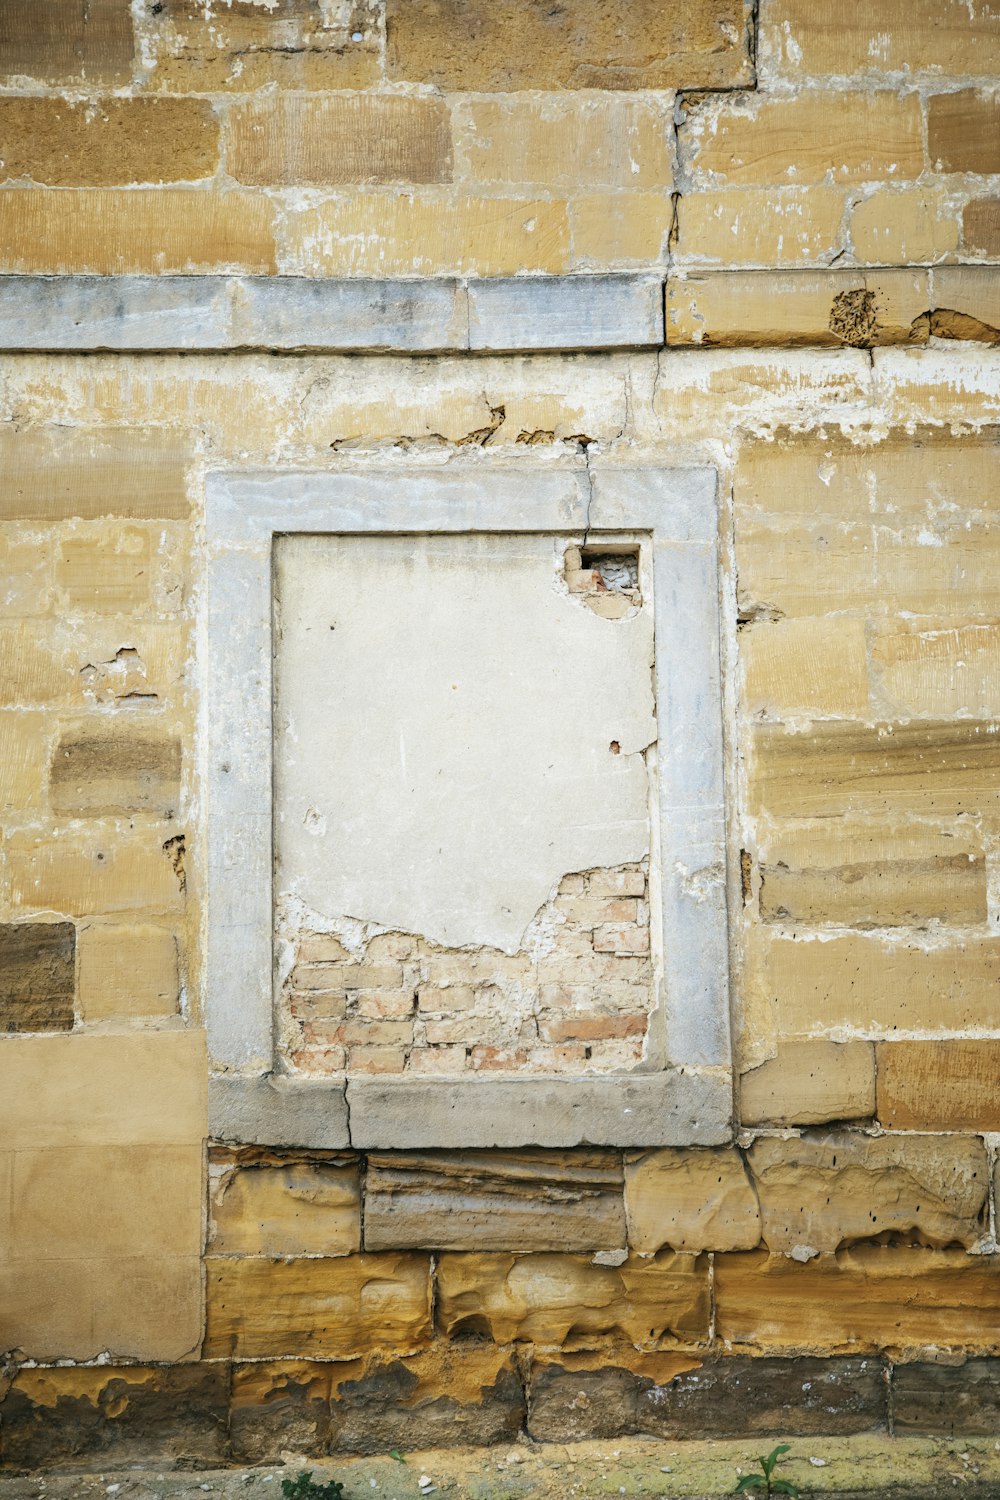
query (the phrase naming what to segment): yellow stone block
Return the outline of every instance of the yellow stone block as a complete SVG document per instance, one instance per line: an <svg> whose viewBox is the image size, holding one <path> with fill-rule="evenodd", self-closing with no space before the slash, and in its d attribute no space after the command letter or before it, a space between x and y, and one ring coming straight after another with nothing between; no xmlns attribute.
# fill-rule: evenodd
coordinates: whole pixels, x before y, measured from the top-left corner
<svg viewBox="0 0 1000 1500"><path fill-rule="evenodd" d="M926 271L841 272L833 271L743 272L717 272L668 277L666 292L666 343L672 346L704 345L734 347L767 345L853 347L926 343L930 295Z"/></svg>
<svg viewBox="0 0 1000 1500"><path fill-rule="evenodd" d="M0 519L51 523L68 516L91 520L107 515L137 518L185 519L191 509L186 493L186 472L192 456L191 440L183 432L133 427L88 427L33 425L16 428L5 424L0 430Z"/></svg>
<svg viewBox="0 0 1000 1500"><path fill-rule="evenodd" d="M975 173L989 176L1000 172L1000 107L991 92L965 89L934 94L927 99L928 156L933 170L949 173Z"/></svg>
<svg viewBox="0 0 1000 1500"><path fill-rule="evenodd" d="M1000 1072L1000 1040L983 1038L974 1040L920 1041L891 1041L877 1046L878 1080L877 1092L879 1121L886 1129L950 1131L997 1131L1000 1127L1000 1094L995 1083Z"/></svg>
<svg viewBox="0 0 1000 1500"><path fill-rule="evenodd" d="M121 1017L151 1017L177 1014L179 991L177 935L173 929L150 925L127 925L86 922L79 927L77 938L78 966L78 1002L85 1022Z"/></svg>
<svg viewBox="0 0 1000 1500"><path fill-rule="evenodd" d="M56 631L53 625L42 622L29 621L0 627L0 658L3 662L3 670L0 674L0 703L12 707L57 702L64 699L72 689L71 674L67 670L58 647Z"/></svg>
<svg viewBox="0 0 1000 1500"><path fill-rule="evenodd" d="M56 581L64 607L115 613L128 613L144 609L151 603L153 539L148 531L135 527L116 527L107 531L67 539L61 544L56 564Z"/></svg>
<svg viewBox="0 0 1000 1500"><path fill-rule="evenodd" d="M676 254L678 264L737 266L786 266L805 265L829 258L844 248L842 223L845 203L844 191L834 187L819 186L810 188L787 187L766 189L742 188L697 191L686 194L678 201L678 234Z"/></svg>
<svg viewBox="0 0 1000 1500"><path fill-rule="evenodd" d="M209 102L195 99L141 97L88 99L73 103L62 98L12 95L0 99L0 136L3 142L0 172L5 180L24 180L61 187L192 181L214 175L219 157L219 127Z"/></svg>
<svg viewBox="0 0 1000 1500"><path fill-rule="evenodd" d="M44 615L50 610L53 598L52 581L52 547L48 538L40 539L37 533L27 539L18 528L0 523L0 618L19 618Z"/></svg>
<svg viewBox="0 0 1000 1500"><path fill-rule="evenodd" d="M780 522L743 521L737 516L736 546L739 606L741 615L748 619L793 616L815 617L820 613L862 612L879 604L873 573L876 564L871 526L816 522L797 525Z"/></svg>
<svg viewBox="0 0 1000 1500"><path fill-rule="evenodd" d="M927 621L903 620L878 623L873 633L871 657L874 696L880 711L891 717L927 716L937 718L956 716L988 719L1000 717L1000 626L986 621L951 625Z"/></svg>
<svg viewBox="0 0 1000 1500"><path fill-rule="evenodd" d="M49 751L49 739L55 728L54 722L45 714L4 709L0 714L0 811L7 822L15 822L25 814L36 814L45 807L46 764Z"/></svg>
<svg viewBox="0 0 1000 1500"><path fill-rule="evenodd" d="M89 827L85 833L69 830L41 833L34 831L11 833L6 842L6 869L4 883L11 904L25 912L53 912L74 916L92 916L128 911L174 914L183 907L182 865L177 864L185 840L168 824L123 832L113 822L104 827Z"/></svg>
<svg viewBox="0 0 1000 1500"><path fill-rule="evenodd" d="M965 74L994 75L1000 68L1000 26L995 6L988 0L967 5L966 0L879 0L837 11L816 4L816 0L784 0L762 7L760 47L766 73L796 80L827 75L867 77L883 87L886 73L928 74L935 79Z"/></svg>
<svg viewBox="0 0 1000 1500"><path fill-rule="evenodd" d="M665 260L673 215L673 201L668 193L585 194L570 201L570 218L573 267L591 269L626 269L647 266L655 267Z"/></svg>
<svg viewBox="0 0 1000 1500"><path fill-rule="evenodd" d="M277 1159L229 1166L212 1189L210 1243L213 1254L281 1256L314 1255L336 1256L353 1254L361 1249L361 1201L358 1165L353 1161L298 1161Z"/></svg>
<svg viewBox="0 0 1000 1500"><path fill-rule="evenodd" d="M867 1041L836 1043L825 1040L798 1041L781 1039L776 1056L741 1076L738 1095L740 1121L745 1125L791 1126L820 1124L836 1120L865 1120L875 1112L875 1048Z"/></svg>
<svg viewBox="0 0 1000 1500"><path fill-rule="evenodd" d="M567 189L618 189L670 191L672 183L669 142L673 127L670 98L635 98L587 93L551 94L542 96L512 95L463 100L455 106L456 176L473 184L533 185Z"/></svg>
<svg viewBox="0 0 1000 1500"><path fill-rule="evenodd" d="M828 714L849 717L863 717L868 707L868 667L864 620L840 615L836 619L807 617L749 624L738 636L744 672L744 683L741 701L745 713L755 716L782 717L802 713Z"/></svg>
<svg viewBox="0 0 1000 1500"><path fill-rule="evenodd" d="M932 331L940 337L963 339L992 343L1000 339L1000 276L996 267L949 266L936 269L933 274L934 306L932 317Z"/></svg>
<svg viewBox="0 0 1000 1500"><path fill-rule="evenodd" d="M652 1151L625 1159L625 1197L629 1245L633 1251L648 1255L668 1246L679 1251L753 1249L760 1241L760 1220L756 1195L740 1153L734 1149L708 1150L667 1150Z"/></svg>
<svg viewBox="0 0 1000 1500"><path fill-rule="evenodd" d="M861 200L851 211L850 232L856 258L862 262L893 265L917 263L936 263L950 256L957 250L960 239L959 207L946 193L932 189L898 189L886 187Z"/></svg>

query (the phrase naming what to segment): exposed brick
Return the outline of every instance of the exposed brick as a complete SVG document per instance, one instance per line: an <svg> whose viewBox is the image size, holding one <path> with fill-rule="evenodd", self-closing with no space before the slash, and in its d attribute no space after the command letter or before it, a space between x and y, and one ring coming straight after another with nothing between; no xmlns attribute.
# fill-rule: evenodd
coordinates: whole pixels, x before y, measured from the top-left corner
<svg viewBox="0 0 1000 1500"><path fill-rule="evenodd" d="M119 0L6 0L0 37L0 74L23 75L52 82L85 79L92 83L127 84L132 74L134 47L131 10Z"/></svg>
<svg viewBox="0 0 1000 1500"><path fill-rule="evenodd" d="M50 773L51 800L54 812L97 815L119 812L153 812L168 818L176 812L180 791L181 745L179 738L124 729L105 731L86 728L63 736L55 748Z"/></svg>
<svg viewBox="0 0 1000 1500"><path fill-rule="evenodd" d="M71 922L48 922L44 923L17 923L0 925L0 1032L66 1031L72 1029L74 1018L75 979L74 975L75 929Z"/></svg>
<svg viewBox="0 0 1000 1500"><path fill-rule="evenodd" d="M440 99L358 94L319 99L273 95L238 104L229 112L226 129L226 170L238 180L251 185L285 184L297 185L449 182L453 173L449 114Z"/></svg>
<svg viewBox="0 0 1000 1500"><path fill-rule="evenodd" d="M878 1045L876 1050L878 1070L877 1097L879 1122L887 1128L910 1130L1000 1130L1000 1042L991 1039L957 1040L939 1041L896 1041Z"/></svg>
<svg viewBox="0 0 1000 1500"><path fill-rule="evenodd" d="M988 174L1000 173L1000 102L991 96L971 90L932 95L927 102L929 156L933 167L948 172L966 172Z"/></svg>
<svg viewBox="0 0 1000 1500"><path fill-rule="evenodd" d="M0 177L10 180L27 180L61 187L113 185L119 183L163 183L189 181L212 176L217 165L219 132L210 104L201 100L173 98L105 98L72 104L58 98L11 96L0 98Z"/></svg>
<svg viewBox="0 0 1000 1500"><path fill-rule="evenodd" d="M814 1125L836 1120L867 1119L875 1114L875 1048L868 1042L833 1043L825 1040L803 1041L781 1040L776 1057L741 1076L739 1087L739 1115L744 1125Z"/></svg>
<svg viewBox="0 0 1000 1500"><path fill-rule="evenodd" d="M651 89L731 86L750 81L744 14L740 0L682 0L667 13L655 0L639 0L626 12L604 0L580 0L567 10L555 10L541 0L506 0L501 4L455 0L389 0L387 11L387 64L390 79L434 84L443 89L482 92L570 88Z"/></svg>

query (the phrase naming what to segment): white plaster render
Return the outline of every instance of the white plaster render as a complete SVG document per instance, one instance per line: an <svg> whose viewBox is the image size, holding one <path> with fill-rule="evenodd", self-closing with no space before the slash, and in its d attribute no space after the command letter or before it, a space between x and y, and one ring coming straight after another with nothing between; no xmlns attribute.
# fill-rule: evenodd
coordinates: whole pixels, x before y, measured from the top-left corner
<svg viewBox="0 0 1000 1500"><path fill-rule="evenodd" d="M648 776L642 752L656 739L651 608L645 606L621 621L600 620L558 582L567 541L538 535L347 537L279 537L275 550L275 844L277 901L289 896L326 920L345 917L427 937L450 947L486 945L513 954L522 947L525 931L564 873L640 860L649 853Z"/></svg>

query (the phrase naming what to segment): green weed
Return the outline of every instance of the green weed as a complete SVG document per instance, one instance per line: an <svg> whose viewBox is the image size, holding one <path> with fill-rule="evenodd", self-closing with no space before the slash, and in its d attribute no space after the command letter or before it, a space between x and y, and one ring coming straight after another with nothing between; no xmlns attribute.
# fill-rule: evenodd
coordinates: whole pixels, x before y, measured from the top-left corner
<svg viewBox="0 0 1000 1500"><path fill-rule="evenodd" d="M759 1457L758 1461L761 1467L762 1473L753 1473L740 1477L733 1493L750 1492L760 1493L769 1497L776 1495L786 1495L798 1500L800 1491L791 1481L773 1478L773 1472L783 1454L790 1451L791 1445L786 1443L776 1446L769 1455Z"/></svg>

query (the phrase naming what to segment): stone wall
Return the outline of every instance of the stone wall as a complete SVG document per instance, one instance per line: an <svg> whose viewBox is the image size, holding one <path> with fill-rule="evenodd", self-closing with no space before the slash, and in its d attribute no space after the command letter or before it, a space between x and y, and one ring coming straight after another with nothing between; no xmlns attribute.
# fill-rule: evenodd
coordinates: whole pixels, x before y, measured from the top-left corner
<svg viewBox="0 0 1000 1500"><path fill-rule="evenodd" d="M1000 1272L994 1186L999 1119L1000 540L995 501L1000 419L1000 158L997 116L1000 10L992 0L882 0L832 17L812 0L688 0L677 7L429 2L10 0L0 41L0 272L56 278L32 289L11 281L23 311L0 371L0 638L0 1352L0 1462L9 1467L372 1450L422 1443L619 1435L995 1430L1000 1388ZM208 1139L202 981L206 864L201 760L205 477L423 460L443 466L474 449L521 469L566 458L715 468L722 496L735 1088L733 1144L707 1149L309 1150ZM542 276L633 272L663 287L666 326L659 341L570 337L548 352L470 353L464 332L426 352L273 352L269 339L176 344L142 332L128 354L98 335L36 343L30 299L96 276L122 308L150 287L114 279L180 273L185 296L206 276L504 278L512 314ZM475 1050L511 1042L465 1034L461 1006L422 1015L427 968L394 983L313 985L312 970L353 963L313 937L293 993L344 996L309 1040L341 1048L349 1021L408 1027L475 1074ZM568 887L559 896L593 950L592 900L616 931L641 934L640 867L627 891ZM619 1007L599 991L587 1001L604 1036L566 1033L554 993L546 1045L628 1048L645 1005ZM407 1018L361 1009L356 996L406 993Z"/></svg>

